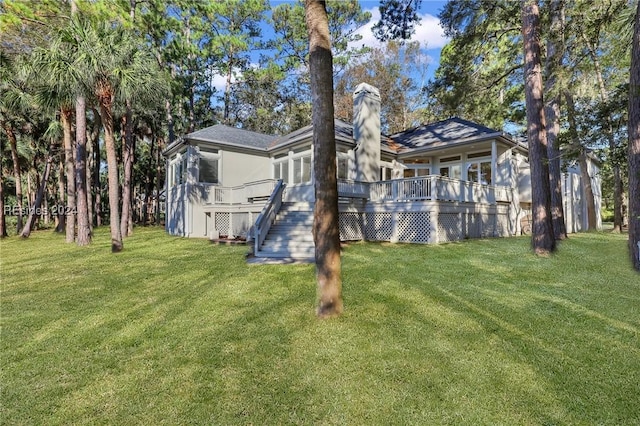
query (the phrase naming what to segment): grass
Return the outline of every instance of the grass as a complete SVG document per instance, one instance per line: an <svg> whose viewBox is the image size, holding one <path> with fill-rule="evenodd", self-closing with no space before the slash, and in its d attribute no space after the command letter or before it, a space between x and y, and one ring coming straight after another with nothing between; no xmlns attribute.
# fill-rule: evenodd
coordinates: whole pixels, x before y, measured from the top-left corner
<svg viewBox="0 0 640 426"><path fill-rule="evenodd" d="M545 260L532 255L526 238L479 240L435 246L350 243L343 255L345 314L337 320L319 321L314 316L315 282L313 265L247 265L244 260L245 247L215 246L206 241L168 237L162 230L137 228L135 235L125 241L125 252L111 255L107 229L99 229L89 249L64 244L63 236L38 231L26 242L14 237L1 242L1 424L505 424L640 424L640 278L628 265L624 236L600 233L572 235L555 256Z"/></svg>

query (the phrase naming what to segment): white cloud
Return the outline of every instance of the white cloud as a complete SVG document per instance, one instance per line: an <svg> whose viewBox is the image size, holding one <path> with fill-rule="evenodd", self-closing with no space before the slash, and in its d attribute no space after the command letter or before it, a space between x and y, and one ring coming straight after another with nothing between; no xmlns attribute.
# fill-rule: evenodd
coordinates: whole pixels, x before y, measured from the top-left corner
<svg viewBox="0 0 640 426"><path fill-rule="evenodd" d="M216 70L212 72L211 82L211 86L217 89L218 92L225 92L226 86L227 76L219 74L219 71ZM233 73L231 79L232 84L243 79L243 71L239 68L234 68ZM260 66L256 63L251 63L249 66L254 69L258 69Z"/></svg>
<svg viewBox="0 0 640 426"><path fill-rule="evenodd" d="M440 49L450 40L444 36L444 32L437 17L426 13L421 15L421 22L416 26L415 31L410 41L419 41L422 47L428 49ZM370 47L381 47L382 43L376 39L372 32L372 28L380 19L379 9L375 7L368 10L372 15L370 22L366 25L360 28L356 33L362 35L362 40L352 43L353 47L364 45Z"/></svg>
<svg viewBox="0 0 640 426"><path fill-rule="evenodd" d="M212 78L212 86L216 88L218 90L216 91L220 91L224 92L226 85L226 76L223 76L218 74L214 74Z"/></svg>
<svg viewBox="0 0 640 426"><path fill-rule="evenodd" d="M426 46L427 49L440 49L448 43L449 39L444 35L444 31L440 24L439 18L436 17L429 14L425 14L421 16L420 25L416 27L415 33L412 37L412 40L416 41L420 41L421 45Z"/></svg>

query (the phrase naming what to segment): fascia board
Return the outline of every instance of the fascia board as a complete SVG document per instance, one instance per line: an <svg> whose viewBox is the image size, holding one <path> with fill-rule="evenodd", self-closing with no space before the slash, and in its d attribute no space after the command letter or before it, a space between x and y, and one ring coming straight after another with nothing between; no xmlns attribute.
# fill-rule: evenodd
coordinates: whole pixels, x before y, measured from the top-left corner
<svg viewBox="0 0 640 426"><path fill-rule="evenodd" d="M236 144L227 142L213 141L209 139L191 138L187 141L198 143L204 143L211 146L215 146L223 148L228 147L233 148L234 151L246 153L257 154L263 156L268 156L268 150L263 148L251 147L244 145Z"/></svg>

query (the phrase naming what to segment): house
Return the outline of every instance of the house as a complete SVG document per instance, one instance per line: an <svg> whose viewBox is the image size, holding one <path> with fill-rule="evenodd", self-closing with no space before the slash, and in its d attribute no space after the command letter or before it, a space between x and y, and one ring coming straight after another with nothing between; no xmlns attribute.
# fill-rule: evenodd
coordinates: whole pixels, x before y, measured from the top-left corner
<svg viewBox="0 0 640 426"><path fill-rule="evenodd" d="M335 120L335 127L341 239L421 243L436 243L483 237L504 237L522 234L522 225L531 209L531 186L526 144L518 142L507 134L460 118L453 118L386 136L380 132L380 94L376 88L362 83L354 93L354 123ZM189 134L167 147L164 153L167 159L166 231L173 235L208 238L243 236L251 241L256 256L312 260L314 252L311 230L314 197L313 172L312 126L308 126L280 138L221 125L216 125ZM586 227L586 213L581 176L578 169L569 167L564 175L565 207L569 232L576 232ZM591 160L589 177L596 192L598 212L601 198L597 163Z"/></svg>

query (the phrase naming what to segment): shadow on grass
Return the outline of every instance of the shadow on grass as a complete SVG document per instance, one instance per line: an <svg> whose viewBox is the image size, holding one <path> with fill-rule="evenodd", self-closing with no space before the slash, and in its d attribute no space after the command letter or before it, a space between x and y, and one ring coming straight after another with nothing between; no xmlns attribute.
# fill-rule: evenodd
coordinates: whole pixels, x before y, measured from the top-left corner
<svg viewBox="0 0 640 426"><path fill-rule="evenodd" d="M401 260L393 269L378 257L379 246L356 248L349 268L351 276L379 276L383 279L368 289L368 296L361 301L366 305L380 303L396 317L404 321L407 333L417 328L432 329L433 334L425 338L425 359L435 359L448 375L447 392L459 385L468 389L466 396L476 400L474 413L499 410L506 416L520 414L511 420L538 423L590 422L616 424L638 421L640 413L634 397L640 393L640 357L638 341L637 312L632 303L639 287L628 280L634 276L627 271L627 285L602 286L602 281L611 278L600 269L601 278L585 275L577 276L557 258L546 263L547 273L532 277L530 269L523 267L524 273L501 267L501 263L488 254L478 255L486 244L492 252L493 241L449 245L445 256L436 248L425 249L420 257L416 248L404 247L402 257L387 253L388 257ZM451 359L429 350L434 345L449 349ZM523 246L520 255L526 263L538 263ZM474 393L474 383L484 392L491 391L491 398ZM613 265L620 263L603 257L602 263ZM566 242L568 256L576 248ZM477 419L484 422L499 420L485 417ZM516 268L524 261L511 259ZM601 303L603 294L608 303Z"/></svg>
<svg viewBox="0 0 640 426"><path fill-rule="evenodd" d="M62 247L51 260L52 249L21 245L30 252L26 259L16 254L3 265L2 416L16 424L44 420L60 423L145 423L248 424L252 423L393 424L561 424L578 423L627 424L639 421L637 397L640 393L637 296L639 288L620 267L619 252L609 250L610 243L596 235L565 241L558 256L544 261L531 256L525 239L479 241L433 247L383 244L351 244L343 255L343 278L346 312L339 320L319 321L314 318L315 281L313 265L246 266L243 247L213 247L207 242L168 237L144 231L127 240L123 254L105 256L101 246L84 249ZM610 272L584 261L594 261L588 245L597 245L598 261L615 267Z"/></svg>

